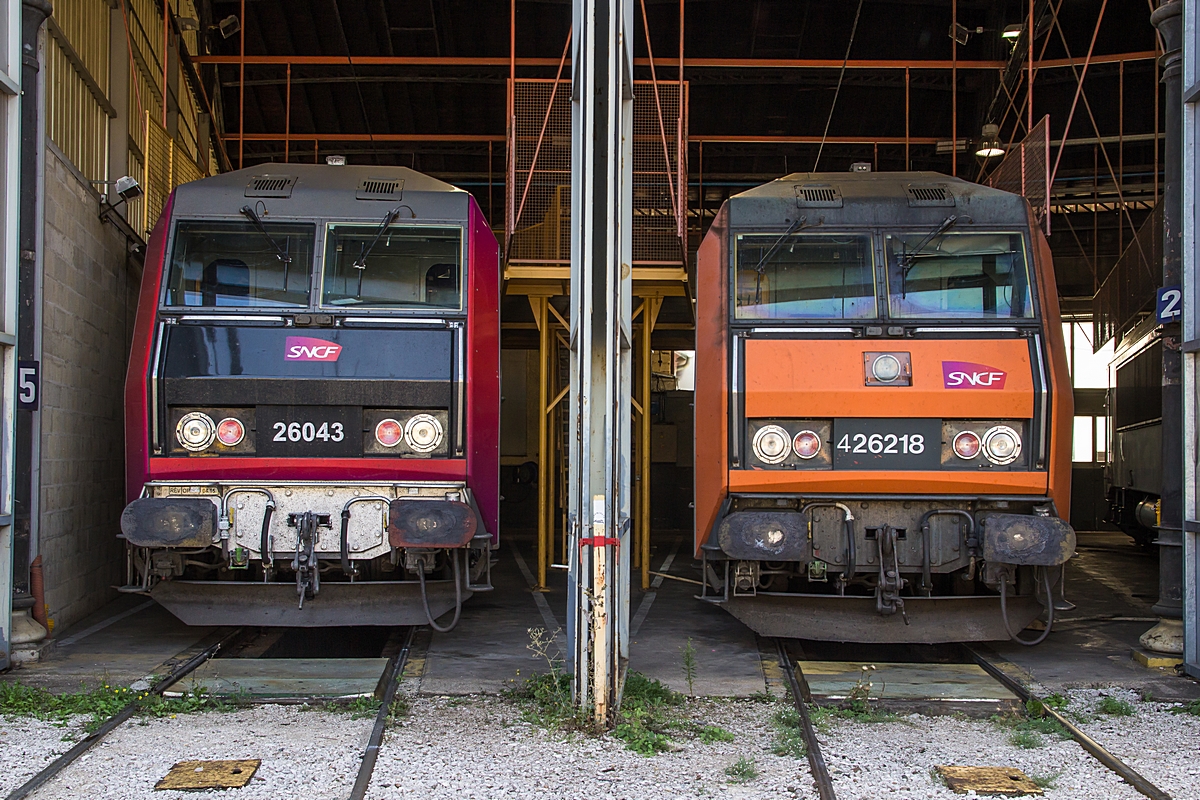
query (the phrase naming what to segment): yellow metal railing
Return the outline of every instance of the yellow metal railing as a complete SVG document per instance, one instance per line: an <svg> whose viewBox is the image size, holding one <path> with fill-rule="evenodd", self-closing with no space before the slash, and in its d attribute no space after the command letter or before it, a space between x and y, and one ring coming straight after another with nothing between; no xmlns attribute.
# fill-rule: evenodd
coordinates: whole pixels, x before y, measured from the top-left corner
<svg viewBox="0 0 1200 800"><path fill-rule="evenodd" d="M205 177L205 173L191 159L187 150L179 145L170 137L165 129L151 118L150 112L146 110L143 120L141 143L143 158L140 182L144 193L136 212L140 213L141 229L147 237L160 216L170 194L177 186ZM131 215L131 219L139 219L136 215Z"/></svg>

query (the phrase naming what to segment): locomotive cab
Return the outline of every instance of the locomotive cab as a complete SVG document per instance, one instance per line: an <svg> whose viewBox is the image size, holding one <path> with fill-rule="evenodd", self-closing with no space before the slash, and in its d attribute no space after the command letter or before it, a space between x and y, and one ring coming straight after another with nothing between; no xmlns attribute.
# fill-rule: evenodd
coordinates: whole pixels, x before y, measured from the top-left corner
<svg viewBox="0 0 1200 800"><path fill-rule="evenodd" d="M932 642L1005 639L1027 627L1052 600L1062 565L1074 552L1075 538L1068 519L1072 398L1049 248L1024 198L934 173L795 174L730 198L720 210L698 253L696 408L696 556L704 560L704 598L720 604L762 635L863 642Z"/></svg>
<svg viewBox="0 0 1200 800"><path fill-rule="evenodd" d="M120 520L128 548L129 591L146 592L189 624L241 624L305 626L422 624L459 610L471 593L490 589L490 552L498 544L499 282L497 242L470 194L405 168L286 164L236 171L181 186L172 194L150 239L126 387L128 504Z"/></svg>

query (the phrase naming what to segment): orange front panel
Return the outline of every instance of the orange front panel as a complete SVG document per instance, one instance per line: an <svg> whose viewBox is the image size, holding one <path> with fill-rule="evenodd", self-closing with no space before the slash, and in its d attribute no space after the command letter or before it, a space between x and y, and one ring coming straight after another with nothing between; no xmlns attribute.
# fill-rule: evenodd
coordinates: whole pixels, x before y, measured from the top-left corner
<svg viewBox="0 0 1200 800"><path fill-rule="evenodd" d="M951 472L815 470L811 471L787 470L729 470L728 475L730 492L798 493L809 494L916 494L920 495L965 494L1000 495L1018 494L1045 495L1047 491L1047 472Z"/></svg>
<svg viewBox="0 0 1200 800"><path fill-rule="evenodd" d="M917 340L892 339L814 340L747 339L745 343L745 412L747 418L911 417L985 419L1030 419L1033 414L1034 395L1028 343L1025 339ZM912 362L912 386L865 386L864 352L909 352ZM1006 373L1002 388L944 388L943 362L964 362L991 367Z"/></svg>

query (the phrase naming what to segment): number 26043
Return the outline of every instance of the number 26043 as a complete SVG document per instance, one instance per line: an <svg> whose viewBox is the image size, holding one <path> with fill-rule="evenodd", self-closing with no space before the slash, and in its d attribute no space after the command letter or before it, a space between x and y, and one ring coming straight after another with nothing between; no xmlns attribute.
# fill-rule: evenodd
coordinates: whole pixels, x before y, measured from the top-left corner
<svg viewBox="0 0 1200 800"><path fill-rule="evenodd" d="M342 422L322 423L317 427L313 422L292 422L288 424L276 421L273 425L274 433L273 442L312 442L319 440L326 442L341 442L344 438L344 427Z"/></svg>
<svg viewBox="0 0 1200 800"><path fill-rule="evenodd" d="M849 453L872 454L921 454L926 450L925 437L921 434L872 434L856 433L854 434L844 434L836 445L837 449Z"/></svg>

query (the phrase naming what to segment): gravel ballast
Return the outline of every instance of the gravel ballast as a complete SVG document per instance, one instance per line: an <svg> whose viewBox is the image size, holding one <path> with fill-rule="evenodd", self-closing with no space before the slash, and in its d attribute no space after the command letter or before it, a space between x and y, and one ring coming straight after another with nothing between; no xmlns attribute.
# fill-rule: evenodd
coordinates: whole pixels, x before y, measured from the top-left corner
<svg viewBox="0 0 1200 800"><path fill-rule="evenodd" d="M684 735L671 737L676 749L646 757L626 749L624 742L609 736L549 731L521 720L521 708L503 700L481 696L466 698L433 698L414 700L411 713L386 734L368 800L421 797L430 800L466 800L470 798L620 799L639 800L710 797L744 800L816 797L806 760L771 753L775 730L771 720L779 705L744 701L705 700L689 702L672 710L672 715L711 725L719 725L735 735L733 741L707 744ZM753 760L758 776L743 783L734 781L724 771L740 759Z"/></svg>
<svg viewBox="0 0 1200 800"><path fill-rule="evenodd" d="M81 735L81 720L77 719L67 725L25 717L0 716L0 797L4 797L45 767L58 756L72 747L77 736Z"/></svg>
<svg viewBox="0 0 1200 800"><path fill-rule="evenodd" d="M126 722L35 794L33 800L196 800L196 792L154 790L154 786L176 762L185 760L262 759L262 763L251 782L242 789L204 792L204 797L226 797L241 800L275 800L294 797L309 800L344 798L352 785L373 722L372 718L354 719L348 713L307 710L300 707L264 705L231 712L205 712L158 719L138 718Z"/></svg>
<svg viewBox="0 0 1200 800"><path fill-rule="evenodd" d="M1175 703L1139 702L1136 694L1130 691L1115 689L1106 690L1080 689L1067 692L1070 702L1064 712L1087 734L1150 781L1177 800L1200 800L1200 716L1173 712L1179 708ZM1103 713L1097 706L1103 696L1110 696L1130 704L1135 711L1130 717Z"/></svg>
<svg viewBox="0 0 1200 800"><path fill-rule="evenodd" d="M1009 743L1010 729L988 721L910 715L894 722L868 723L832 719L818 735L823 753L830 767L839 800L874 800L878 798L962 798L935 779L933 769L938 765L1016 767L1034 779L1050 779L1053 787L1044 789L1047 800L1136 800L1143 796L1094 759L1072 740L1041 734L1041 746L1025 749ZM1186 795L1176 795L1174 800L1185 800Z"/></svg>

